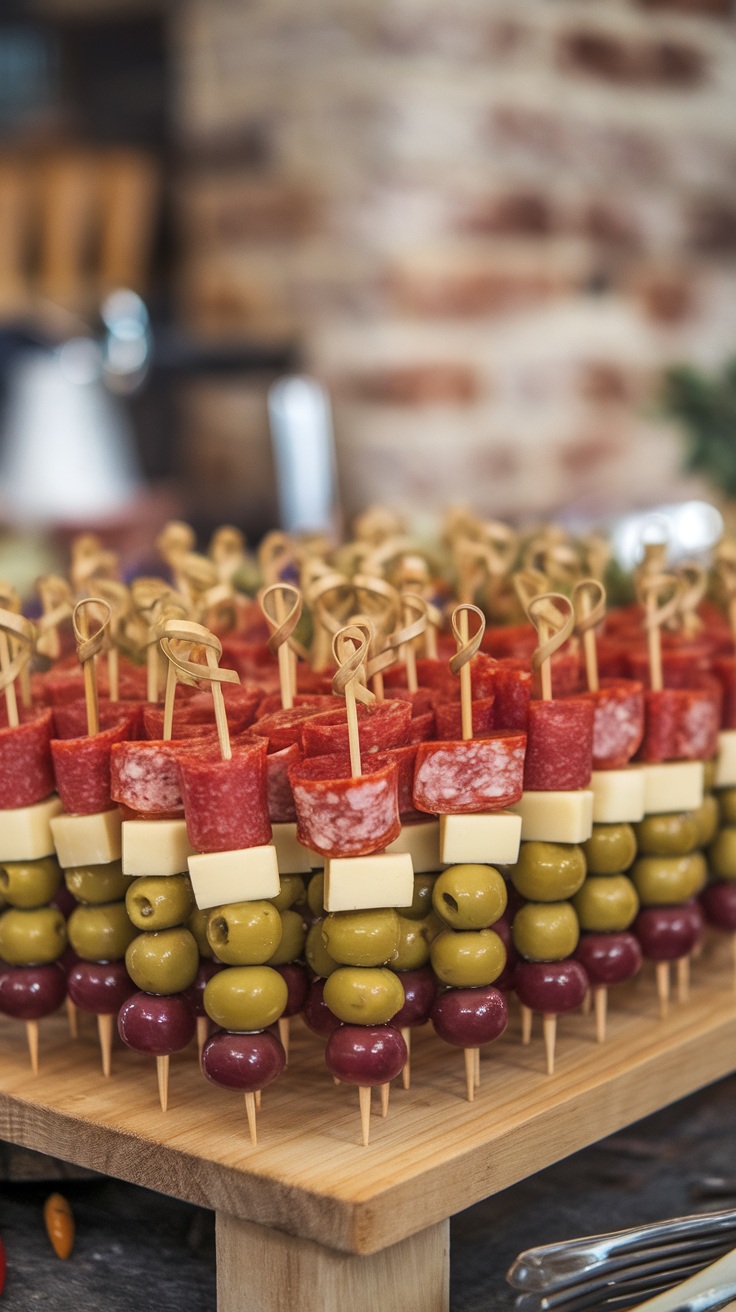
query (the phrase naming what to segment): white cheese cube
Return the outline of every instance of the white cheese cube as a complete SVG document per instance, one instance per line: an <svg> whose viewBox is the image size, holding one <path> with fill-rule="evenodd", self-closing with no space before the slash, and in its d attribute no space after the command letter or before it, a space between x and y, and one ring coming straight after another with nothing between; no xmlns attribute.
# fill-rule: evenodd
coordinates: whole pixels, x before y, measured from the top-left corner
<svg viewBox="0 0 736 1312"><path fill-rule="evenodd" d="M421 873L439 871L441 867L440 852L440 820L429 818L425 821L417 821L402 825L401 835L385 849L388 854L407 854L411 857L414 873Z"/></svg>
<svg viewBox="0 0 736 1312"><path fill-rule="evenodd" d="M189 856L188 867L197 907L202 910L230 903L274 898L281 892L276 851L272 844L237 850Z"/></svg>
<svg viewBox="0 0 736 1312"><path fill-rule="evenodd" d="M716 770L715 788L736 786L736 730L722 730L718 736L718 752Z"/></svg>
<svg viewBox="0 0 736 1312"><path fill-rule="evenodd" d="M696 809L702 804L703 796L704 767L702 761L680 761L645 765L641 767L645 777L644 814L655 814Z"/></svg>
<svg viewBox="0 0 736 1312"><path fill-rule="evenodd" d="M277 853L278 869L280 874L295 874L310 873L313 867L317 865L318 856L297 841L296 836L296 822L287 823L272 823L272 843Z"/></svg>
<svg viewBox="0 0 736 1312"><path fill-rule="evenodd" d="M59 863L64 869L89 864L105 864L119 859L121 855L121 832L122 816L119 808L103 812L81 816L60 814L51 819L50 823Z"/></svg>
<svg viewBox="0 0 736 1312"><path fill-rule="evenodd" d="M562 843L580 843L586 841L592 834L594 793L590 789L567 791L525 791L520 801L508 808L522 817L521 841L544 841Z"/></svg>
<svg viewBox="0 0 736 1312"><path fill-rule="evenodd" d="M599 771L593 771L590 786L594 796L593 807L593 823L598 824L614 824L640 821L644 814L644 775L639 767L627 767L622 769Z"/></svg>
<svg viewBox="0 0 736 1312"><path fill-rule="evenodd" d="M63 810L58 795L54 794L38 803L20 808L0 810L0 861L26 861L40 859L54 853L54 840L49 821Z"/></svg>
<svg viewBox="0 0 736 1312"><path fill-rule="evenodd" d="M411 856L407 853L399 854L380 853L363 857L327 859L325 866L324 889L324 907L329 912L389 907L409 907L413 899L413 872Z"/></svg>
<svg viewBox="0 0 736 1312"><path fill-rule="evenodd" d="M519 816L508 811L488 813L440 815L440 853L443 864L469 863L498 864L512 864L517 861L522 833L522 822Z"/></svg>
<svg viewBox="0 0 736 1312"><path fill-rule="evenodd" d="M122 827L122 867L124 875L137 876L157 876L164 877L188 872L187 860L195 851L189 842L184 818L163 820L144 820L124 821Z"/></svg>

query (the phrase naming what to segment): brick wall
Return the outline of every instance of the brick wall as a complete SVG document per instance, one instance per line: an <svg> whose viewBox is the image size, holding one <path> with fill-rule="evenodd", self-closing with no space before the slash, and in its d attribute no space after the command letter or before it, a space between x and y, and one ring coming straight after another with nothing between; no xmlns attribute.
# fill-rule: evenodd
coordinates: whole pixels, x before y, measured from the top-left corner
<svg viewBox="0 0 736 1312"><path fill-rule="evenodd" d="M182 242L181 313L198 331L225 338L299 336L309 365L332 389L345 502L351 512L376 497L431 513L452 498L467 500L479 511L522 518L570 507L584 516L693 493L700 486L680 473L681 441L656 410L658 379L667 361L686 358L710 365L736 349L736 41L731 0L453 0L196 0L188 0L177 16L180 134L191 162L182 175L179 196ZM216 429L241 412L229 393ZM219 405L217 389L210 388L197 413Z"/></svg>

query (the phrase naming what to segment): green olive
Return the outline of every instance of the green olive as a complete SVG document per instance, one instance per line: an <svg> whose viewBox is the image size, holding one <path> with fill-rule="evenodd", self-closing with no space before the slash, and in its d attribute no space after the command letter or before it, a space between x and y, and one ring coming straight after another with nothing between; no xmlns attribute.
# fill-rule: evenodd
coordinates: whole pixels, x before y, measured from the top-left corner
<svg viewBox="0 0 736 1312"><path fill-rule="evenodd" d="M195 909L186 921L186 926L194 937L201 957L212 959L214 954L207 937L207 924L210 917L213 913L214 908L203 910Z"/></svg>
<svg viewBox="0 0 736 1312"><path fill-rule="evenodd" d="M62 873L57 861L54 857L47 857L39 860L20 862L3 862L0 866L0 893L8 904L25 910L49 904L61 885Z"/></svg>
<svg viewBox="0 0 736 1312"><path fill-rule="evenodd" d="M387 1023L403 1006L405 999L403 987L397 975L391 970L380 968L364 968L349 966L340 966L327 980L324 986L324 1002L342 1022L366 1025L376 1025Z"/></svg>
<svg viewBox="0 0 736 1312"><path fill-rule="evenodd" d="M450 927L456 930L473 930L487 928L500 918L507 904L507 891L505 881L492 866L477 864L461 864L447 869L438 876L432 894L432 905L437 915Z"/></svg>
<svg viewBox="0 0 736 1312"><path fill-rule="evenodd" d="M702 853L696 852L684 856L656 857L650 856L638 858L633 867L631 875L643 906L674 904L681 903L698 893L705 885L707 874L706 860Z"/></svg>
<svg viewBox="0 0 736 1312"><path fill-rule="evenodd" d="M588 876L581 888L572 900L582 930L601 932L625 930L634 920L639 910L639 900L633 883L625 874L600 876Z"/></svg>
<svg viewBox="0 0 736 1312"><path fill-rule="evenodd" d="M716 758L712 758L703 762L703 785L705 794L711 792L715 786L718 762Z"/></svg>
<svg viewBox="0 0 736 1312"><path fill-rule="evenodd" d="M624 871L631 865L637 854L637 845L635 835L630 823L618 824L595 824L590 838L582 845L589 875L611 875Z"/></svg>
<svg viewBox="0 0 736 1312"><path fill-rule="evenodd" d="M291 909L285 909L280 912L282 931L281 939L278 947L266 964L273 966L284 964L294 961L302 955L306 939L306 930L302 916L299 912Z"/></svg>
<svg viewBox="0 0 736 1312"><path fill-rule="evenodd" d="M432 908L432 892L438 875L434 873L422 873L414 875L414 882L412 903L409 907L401 908L401 915L406 918L414 920L424 920Z"/></svg>
<svg viewBox="0 0 736 1312"><path fill-rule="evenodd" d="M469 931L445 930L433 941L430 954L432 967L435 973L442 982L457 987L476 987L491 984L502 972L506 963L506 949L500 936L493 929L485 928L481 930Z"/></svg>
<svg viewBox="0 0 736 1312"><path fill-rule="evenodd" d="M307 934L304 954L309 965L314 972L325 979L338 968L338 964L330 954L325 945L322 932L324 920L320 920L314 923Z"/></svg>
<svg viewBox="0 0 736 1312"><path fill-rule="evenodd" d="M281 874L280 879L280 891L278 896L267 900L280 912L286 910L296 903L305 901L306 891L303 876L296 874Z"/></svg>
<svg viewBox="0 0 736 1312"><path fill-rule="evenodd" d="M136 936L136 929L129 919L124 901L117 901L100 905L80 905L73 910L67 923L70 944L79 957L85 960L98 962L115 961L123 958L130 943Z"/></svg>
<svg viewBox="0 0 736 1312"><path fill-rule="evenodd" d="M696 846L700 848L708 846L712 841L717 833L719 822L719 813L717 800L712 793L705 795L702 804L693 813L697 828L697 839Z"/></svg>
<svg viewBox="0 0 736 1312"><path fill-rule="evenodd" d="M736 788L728 788L719 790L717 794L721 823L725 825L736 825Z"/></svg>
<svg viewBox="0 0 736 1312"><path fill-rule="evenodd" d="M128 914L133 924L140 930L157 931L185 924L195 907L195 901L189 876L184 873L166 877L143 877L136 879L126 893L125 901Z"/></svg>
<svg viewBox="0 0 736 1312"><path fill-rule="evenodd" d="M361 967L377 967L392 959L397 950L399 941L399 917L393 907L368 910L337 912L328 915L322 925L322 935L324 944L331 957L340 964Z"/></svg>
<svg viewBox="0 0 736 1312"><path fill-rule="evenodd" d="M125 954L126 967L131 978L138 988L144 991L161 995L178 993L190 987L196 978L199 966L199 954L194 937L184 925L163 930L139 934L129 945Z"/></svg>
<svg viewBox="0 0 736 1312"><path fill-rule="evenodd" d="M101 865L90 865L68 868L63 872L67 888L80 903L99 905L124 899L127 891L134 881L134 877L125 876L122 872L122 862L119 860Z"/></svg>
<svg viewBox="0 0 736 1312"><path fill-rule="evenodd" d="M532 961L546 961L561 960L574 953L579 937L579 923L573 906L568 900L551 903L527 903L516 913L512 926L512 938L517 951L525 958Z"/></svg>
<svg viewBox="0 0 736 1312"><path fill-rule="evenodd" d="M321 871L311 877L307 890L307 901L309 909L314 916L322 917L325 913L324 902L324 873Z"/></svg>
<svg viewBox="0 0 736 1312"><path fill-rule="evenodd" d="M693 811L678 812L648 815L634 826L639 853L643 855L664 856L679 856L689 854L697 844L698 836L698 826Z"/></svg>
<svg viewBox="0 0 736 1312"><path fill-rule="evenodd" d="M265 965L255 966L235 967L220 971L209 980L204 991L203 1004L208 1016L214 1023L231 1032L256 1032L267 1028L278 1020L285 1008L288 998L288 986L279 972Z"/></svg>
<svg viewBox="0 0 736 1312"><path fill-rule="evenodd" d="M210 946L219 959L229 965L262 965L271 958L279 946L281 939L281 919L279 913L269 901L254 901L228 904L212 911L206 928Z"/></svg>
<svg viewBox="0 0 736 1312"><path fill-rule="evenodd" d="M423 966L429 961L431 944L439 931L429 923L429 917L424 920L408 919L399 914L399 942L395 953L390 960L391 968L396 971L415 970ZM441 922L437 922L442 930Z"/></svg>
<svg viewBox="0 0 736 1312"><path fill-rule="evenodd" d="M67 929L63 914L55 907L44 906L31 909L9 908L0 917L0 957L11 966L42 965L52 963L62 955L67 946Z"/></svg>
<svg viewBox="0 0 736 1312"><path fill-rule="evenodd" d="M708 859L714 874L720 879L736 881L736 826L728 825L720 830L708 850Z"/></svg>
<svg viewBox="0 0 736 1312"><path fill-rule="evenodd" d="M523 896L535 902L556 902L571 897L581 886L586 876L586 864L583 849L577 845L535 841L521 843L518 862L512 869L513 884Z"/></svg>

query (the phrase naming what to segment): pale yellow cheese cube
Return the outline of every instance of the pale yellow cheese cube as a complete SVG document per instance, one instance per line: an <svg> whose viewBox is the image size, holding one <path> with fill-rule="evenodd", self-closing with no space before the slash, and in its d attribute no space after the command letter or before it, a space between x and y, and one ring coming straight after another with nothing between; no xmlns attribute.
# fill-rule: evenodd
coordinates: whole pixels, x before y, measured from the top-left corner
<svg viewBox="0 0 736 1312"><path fill-rule="evenodd" d="M639 767L627 767L620 769L592 772L590 787L594 795L593 808L593 823L598 824L614 824L640 821L644 814L644 774Z"/></svg>
<svg viewBox="0 0 736 1312"><path fill-rule="evenodd" d="M59 863L64 869L90 864L106 864L119 859L121 855L121 834L122 816L119 808L105 812L82 816L60 814L51 819L50 823Z"/></svg>
<svg viewBox="0 0 736 1312"><path fill-rule="evenodd" d="M189 856L188 867L197 907L201 910L236 902L276 898L280 891L280 885L276 849L269 844L238 850Z"/></svg>
<svg viewBox="0 0 736 1312"><path fill-rule="evenodd" d="M543 841L563 843L582 843L592 835L594 793L589 789L566 791L525 791L520 801L508 808L522 817L521 841Z"/></svg>
<svg viewBox="0 0 736 1312"><path fill-rule="evenodd" d="M722 730L718 736L718 752L716 770L715 788L736 786L736 730Z"/></svg>
<svg viewBox="0 0 736 1312"><path fill-rule="evenodd" d="M519 816L508 811L499 812L449 815L440 815L440 853L442 862L446 864L471 863L498 864L512 864L517 861L522 833L522 822Z"/></svg>
<svg viewBox="0 0 736 1312"><path fill-rule="evenodd" d="M703 803L704 769L702 761L680 761L651 764L647 764L641 767L645 780L644 810L646 815L697 809Z"/></svg>
<svg viewBox="0 0 736 1312"><path fill-rule="evenodd" d="M155 876L164 877L188 872L187 860L195 851L188 841L185 819L123 821L122 829L122 868L124 874L132 876Z"/></svg>
<svg viewBox="0 0 736 1312"><path fill-rule="evenodd" d="M20 808L0 810L0 861L26 861L40 859L54 853L54 840L49 821L63 810L58 795L54 794L38 803Z"/></svg>
<svg viewBox="0 0 736 1312"><path fill-rule="evenodd" d="M440 850L440 821L430 817L426 821L417 821L402 825L400 836L385 849L388 854L407 854L411 857L414 873L436 872L441 869Z"/></svg>
<svg viewBox="0 0 736 1312"><path fill-rule="evenodd" d="M325 864L324 889L323 901L326 911L331 912L390 907L401 908L410 906L413 899L413 870L411 857L408 853L398 854L380 853L362 857L328 859Z"/></svg>
<svg viewBox="0 0 736 1312"><path fill-rule="evenodd" d="M318 859L316 855L297 841L296 836L296 822L287 823L272 823L272 843L277 853L278 869L280 874L301 874L310 873L313 867L317 866Z"/></svg>

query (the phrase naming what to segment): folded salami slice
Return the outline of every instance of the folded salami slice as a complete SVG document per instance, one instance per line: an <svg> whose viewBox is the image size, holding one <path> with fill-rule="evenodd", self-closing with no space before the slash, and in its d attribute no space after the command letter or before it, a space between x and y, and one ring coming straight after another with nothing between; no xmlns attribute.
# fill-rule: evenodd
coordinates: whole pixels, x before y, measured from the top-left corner
<svg viewBox="0 0 736 1312"><path fill-rule="evenodd" d="M16 727L0 727L0 809L11 809L29 806L41 801L54 791L55 783L50 744L53 732L53 719L51 709L30 709L19 710L20 724Z"/></svg>
<svg viewBox="0 0 736 1312"><path fill-rule="evenodd" d="M414 781L413 804L416 809L429 813L452 814L483 812L498 810L519 800L522 794L526 735L518 732L497 731L469 741L423 743L418 745Z"/></svg>
<svg viewBox="0 0 736 1312"><path fill-rule="evenodd" d="M644 692L642 684L633 680L610 678L601 678L599 691L580 695L590 698L594 705L593 752L593 768L597 770L620 769L632 759L642 742L644 731Z"/></svg>
<svg viewBox="0 0 736 1312"><path fill-rule="evenodd" d="M436 709L436 737L441 740L459 740L462 736L462 709L460 701L440 704ZM494 721L494 697L490 697L472 701L472 724L474 737L490 732L496 727Z"/></svg>
<svg viewBox="0 0 736 1312"><path fill-rule="evenodd" d="M494 671L493 684L495 728L499 729L527 731L528 709L532 687L532 675L529 662L512 656L499 661Z"/></svg>
<svg viewBox="0 0 736 1312"><path fill-rule="evenodd" d="M243 728L249 727L254 721L263 698L263 691L257 687L223 683L221 687L228 716L242 721ZM198 719L202 723L214 723L213 698L210 690L193 690L186 703L186 709L192 720Z"/></svg>
<svg viewBox="0 0 736 1312"><path fill-rule="evenodd" d="M430 711L416 716L412 716L409 727L409 739L410 743L417 743L432 740L436 738L436 716L435 711Z"/></svg>
<svg viewBox="0 0 736 1312"><path fill-rule="evenodd" d="M306 758L289 770L297 814L297 840L307 847L327 857L347 857L367 855L381 850L399 836L401 828L398 806L398 767L394 760L383 762L374 770L372 761L368 772L359 777L352 777L349 755L331 754L326 756Z"/></svg>
<svg viewBox="0 0 736 1312"><path fill-rule="evenodd" d="M587 788L591 779L594 717L594 705L591 700L574 697L563 699L530 701L528 709L528 734L524 776L524 789L528 791L567 791Z"/></svg>
<svg viewBox="0 0 736 1312"><path fill-rule="evenodd" d="M57 663L43 675L45 693L50 705L57 706L84 698L84 673L76 654ZM121 699L132 700L144 700L146 696L146 688L147 678L146 669L133 665L123 657L119 657L119 695ZM104 659L99 662L98 675L98 691L100 695L107 698L109 691L107 663Z"/></svg>
<svg viewBox="0 0 736 1312"><path fill-rule="evenodd" d="M312 706L302 706L289 709L284 709L274 712L259 719L254 727L259 735L267 738L270 750L276 752L295 743L301 745L304 723L319 712Z"/></svg>
<svg viewBox="0 0 736 1312"><path fill-rule="evenodd" d="M447 661L429 658L421 658L416 661L417 678L419 687L434 690L446 694L442 699L452 700L458 695L457 680L449 669ZM394 689L407 688L406 666L397 664L386 671L384 675L384 683L388 697L394 695Z"/></svg>
<svg viewBox="0 0 736 1312"><path fill-rule="evenodd" d="M231 742L232 756L231 760L221 760L218 742L211 741L177 744L177 760L189 842L199 852L231 851L269 843L272 835L268 811L266 760L267 744L264 739L249 742L241 740Z"/></svg>
<svg viewBox="0 0 736 1312"><path fill-rule="evenodd" d="M115 702L99 699L98 706L99 724L101 729L111 728L122 720L127 722L129 739L136 739L142 726L144 702ZM63 704L54 708L53 714L54 726L54 737L58 739L67 739L85 736L87 728L87 713L86 702L84 698L80 700Z"/></svg>
<svg viewBox="0 0 736 1312"><path fill-rule="evenodd" d="M314 693L295 694L294 701L294 707L298 708L305 707L312 708L315 712L332 709L336 700L334 694ZM256 722L264 717L278 712L282 709L281 693L269 695L263 698L258 707L256 714Z"/></svg>
<svg viewBox="0 0 736 1312"><path fill-rule="evenodd" d="M293 823L297 818L292 787L288 775L289 767L300 762L302 758L302 751L298 744L292 743L287 747L267 755L266 765L267 769L267 788L269 817L272 823Z"/></svg>
<svg viewBox="0 0 736 1312"><path fill-rule="evenodd" d="M184 816L176 754L177 744L170 741L139 741L118 743L113 746L110 759L111 777L111 798L141 816L174 818Z"/></svg>
<svg viewBox="0 0 736 1312"><path fill-rule="evenodd" d="M127 739L129 725L126 718L94 735L63 740L55 739L50 742L57 788L65 813L79 815L95 814L116 807L110 792L110 757L112 746Z"/></svg>
<svg viewBox="0 0 736 1312"><path fill-rule="evenodd" d="M362 753L369 753L407 744L409 740L412 708L410 703L393 699L368 707L361 705L357 706L360 748ZM349 745L346 708L344 704L333 711L323 712L307 720L303 726L302 743L305 756L319 756L347 752Z"/></svg>
<svg viewBox="0 0 736 1312"><path fill-rule="evenodd" d="M374 754L371 759L370 764L371 771L386 762L394 761L398 769L398 805L400 816L414 812L413 791L415 769L418 746L416 743Z"/></svg>
<svg viewBox="0 0 736 1312"><path fill-rule="evenodd" d="M172 739L181 739L202 736L207 733L216 733L216 724L211 695L208 707L198 707L190 712L190 703L186 702L181 708L175 708L172 721ZM158 705L146 704L143 709L143 726L146 737L152 740L158 741L163 739L164 725L164 709ZM230 734L233 737L243 732L251 724L252 717L226 707L227 721Z"/></svg>

